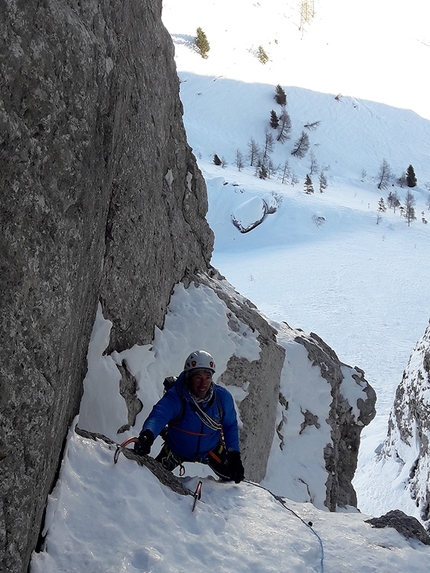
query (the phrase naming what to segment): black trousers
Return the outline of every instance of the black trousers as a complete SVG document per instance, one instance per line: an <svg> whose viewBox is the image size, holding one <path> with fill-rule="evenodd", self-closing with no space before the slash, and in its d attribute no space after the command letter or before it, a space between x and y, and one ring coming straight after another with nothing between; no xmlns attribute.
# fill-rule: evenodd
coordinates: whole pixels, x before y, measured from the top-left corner
<svg viewBox="0 0 430 573"><path fill-rule="evenodd" d="M206 464L213 470L215 474L223 480L230 481L232 480L232 469L229 465L227 458L227 451L223 444L221 444L213 451L209 451L207 455L203 458L195 460L186 459L173 452L165 442L159 453L155 459L159 462L169 471L173 471L176 467L181 465L185 462L198 462Z"/></svg>

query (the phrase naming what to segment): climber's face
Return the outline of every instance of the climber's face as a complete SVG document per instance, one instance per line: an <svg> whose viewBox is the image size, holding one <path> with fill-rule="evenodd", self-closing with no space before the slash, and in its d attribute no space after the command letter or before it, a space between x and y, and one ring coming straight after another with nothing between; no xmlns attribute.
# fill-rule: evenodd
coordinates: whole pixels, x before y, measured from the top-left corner
<svg viewBox="0 0 430 573"><path fill-rule="evenodd" d="M208 391L212 382L212 373L208 370L202 369L198 369L191 373L190 380L190 388L192 393L199 398L204 398Z"/></svg>

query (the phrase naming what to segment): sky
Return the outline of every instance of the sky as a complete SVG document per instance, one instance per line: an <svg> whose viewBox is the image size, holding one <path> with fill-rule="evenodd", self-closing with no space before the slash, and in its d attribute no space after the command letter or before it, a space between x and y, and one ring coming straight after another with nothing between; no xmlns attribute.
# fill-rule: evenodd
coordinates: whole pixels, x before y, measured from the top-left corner
<svg viewBox="0 0 430 573"><path fill-rule="evenodd" d="M192 497L179 495L160 485L150 472L122 456L114 466L112 447L80 437L71 430L59 480L48 504L43 551L33 555L31 573L134 572L202 571L215 567L220 571L258 573L281 570L284 563L289 572L380 573L428 572L429 548L404 538L393 529L373 529L364 520L398 507L413 516L416 511L394 462L377 462L395 392L416 342L421 338L429 321L430 229L421 219L430 217L427 204L430 187L430 98L427 74L430 45L426 2L415 0L407 4L384 1L352 3L338 0L315 0L315 17L301 31L298 2L240 0L209 2L164 0L162 18L174 41L187 136L207 183L209 204L208 220L215 233L214 266L275 325L285 320L291 327L318 334L346 364L362 368L378 396L376 419L363 431L355 484L360 512L352 510L331 514L320 507L324 483L315 505L300 501L301 492L286 478L285 491L279 491L281 472L294 472L301 462L319 477L320 465L290 445L291 458L279 460L272 450L268 475L261 485L286 497L283 506L270 492L251 483L219 484L204 466L189 464L183 483L193 491L199 479L203 482L202 499L191 513ZM111 326L99 309L88 354L89 365L79 417L74 421L81 427L107 435L116 441L137 434L152 405L161 397L163 377L181 372L185 349L208 348L215 357L220 374L233 353L253 361L258 354L258 343L250 332L244 338L229 330L226 308L210 289L178 286L173 295L163 331L156 330L153 344L105 356ZM236 169L235 160L238 149L245 155L250 138L263 142L271 109L279 110L273 98L276 84L284 87L292 123L291 141L274 145L273 163L283 167L288 160L290 180L282 185L279 173L264 181L256 177L254 168ZM398 177L412 163L419 181L414 191L417 219L409 226L397 211L378 212L378 200L389 192L377 188L376 176L384 158ZM124 422L125 404L118 394L118 364L124 359L136 377L144 406L134 429L120 437L115 432ZM309 155L300 161L290 152L305 123L319 121L317 130L308 131L312 150L329 183L323 194L318 192L318 173L313 176L315 195L305 195L302 184L309 169ZM232 214L246 225L261 215L263 200L279 207L251 232L242 235L231 223ZM206 32L211 48L207 59L200 58L191 45L198 25ZM269 55L269 62L263 66L254 55L260 44ZM234 396L237 405L246 395L246 388L238 388ZM225 159L225 168L213 165L214 153ZM402 202L407 189L396 187Z"/></svg>

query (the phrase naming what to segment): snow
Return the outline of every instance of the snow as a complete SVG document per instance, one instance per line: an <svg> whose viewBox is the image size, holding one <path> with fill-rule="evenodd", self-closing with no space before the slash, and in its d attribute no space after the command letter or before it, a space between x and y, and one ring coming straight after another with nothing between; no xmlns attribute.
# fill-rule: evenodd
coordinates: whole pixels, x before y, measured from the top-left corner
<svg viewBox="0 0 430 573"><path fill-rule="evenodd" d="M314 572L337 573L371 572L388 573L409 571L427 573L429 548L416 541L405 539L393 529L374 529L364 522L367 516L357 513L330 513L318 510L311 504L300 504L286 500L287 509L266 491L250 483L222 484L208 477L202 479L202 497L192 513L192 497L180 495L161 485L151 472L120 455L117 465L113 465L113 449L102 442L82 439L71 431L60 479L50 499L49 532L44 552L33 555L31 573L81 573L88 570L93 573L178 572L203 572L208 570L265 573L287 570L296 573ZM186 486L194 492L199 478L194 475L183 479Z"/></svg>
<svg viewBox="0 0 430 573"><path fill-rule="evenodd" d="M300 31L299 2L274 0L163 1L163 19L174 40L187 135L207 183L209 202L208 220L216 236L212 262L235 288L277 325L285 320L294 328L317 333L345 363L362 368L378 396L376 419L364 430L355 482L360 510L333 514L303 502L305 485L293 479L303 466L314 474L315 502L320 508L326 474L319 456L327 428L305 428L306 449L291 435L286 436L284 453L273 443L264 486L279 492L288 485L287 509L267 491L249 483L221 485L204 466L188 464L184 484L193 491L200 477L203 481L203 496L192 514L192 497L179 496L160 484L149 471L122 456L115 466L110 446L82 438L71 431L59 479L48 503L44 551L33 555L31 573L202 571L212 568L240 573L274 571L343 573L428 572L429 548L404 538L393 529L372 529L364 519L398 508L413 516L418 511L405 488L406 477L394 460L377 461L394 395L415 344L421 337L429 321L430 227L421 222L421 211L428 217L430 170L430 103L427 67L430 45L428 22L430 8L426 0L412 0L407 4L385 0L348 3L341 0L315 0L315 18ZM219 376L233 353L253 361L259 354L258 335L242 324L230 330L226 307L209 288L176 286L162 332L156 330L153 343L103 357L111 328L99 309L88 354L89 364L78 426L105 434L116 441L135 435L162 392L163 378L180 372L188 352L203 347L214 355ZM241 172L235 167L237 149L246 155L250 138L262 143L271 108L280 111L273 97L277 83L285 88L292 125L291 140L274 146L273 163L282 167L287 159L296 183L281 184L280 175L261 181L247 164ZM390 190L378 190L375 179L384 158L398 178L412 163L419 181L414 193L417 219L408 226L397 210L378 213L378 200ZM144 406L135 427L118 437L117 430L124 422L124 403L118 396L118 369L123 360L136 378ZM301 160L291 156L291 148L307 122L320 122L315 130L308 130L312 150L329 183L324 193L318 193L318 174L313 175L315 195L303 194L303 181L309 170L309 155ZM279 340L304 366L296 373L285 363L280 388L290 403L290 415L297 417L303 397L291 391L290 379L304 376L311 385L313 373L303 351L280 329ZM278 208L251 232L239 233L230 220L236 213L246 225L254 221L263 201ZM198 25L206 32L211 47L208 59L203 59L191 48ZM311 395L314 414L327 411L324 395ZM261 44L270 60L263 66L254 55ZM246 384L233 392L237 404L246 396ZM225 169L212 164L214 153L226 161ZM402 202L407 189L395 187Z"/></svg>

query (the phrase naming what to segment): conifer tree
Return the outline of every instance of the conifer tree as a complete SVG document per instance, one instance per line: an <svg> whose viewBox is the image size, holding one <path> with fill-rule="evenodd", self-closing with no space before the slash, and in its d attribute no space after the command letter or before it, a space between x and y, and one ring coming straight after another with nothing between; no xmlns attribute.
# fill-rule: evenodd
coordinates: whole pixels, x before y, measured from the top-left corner
<svg viewBox="0 0 430 573"><path fill-rule="evenodd" d="M202 58L207 59L208 55L207 54L210 50L210 46L205 33L200 26L196 30L197 34L195 40L195 44L199 53L202 57Z"/></svg>
<svg viewBox="0 0 430 573"><path fill-rule="evenodd" d="M270 125L273 129L277 129L279 125L279 119L275 111L273 110L271 110L270 119Z"/></svg>
<svg viewBox="0 0 430 573"><path fill-rule="evenodd" d="M260 162L259 163L257 173L259 178L262 179L267 179L268 175L268 171L264 163Z"/></svg>
<svg viewBox="0 0 430 573"><path fill-rule="evenodd" d="M378 203L378 211L382 212L386 212L386 208L385 203L383 197L381 197Z"/></svg>
<svg viewBox="0 0 430 573"><path fill-rule="evenodd" d="M323 193L326 188L327 188L328 184L327 179L325 175L323 168L320 173L319 180L319 187L320 193Z"/></svg>
<svg viewBox="0 0 430 573"><path fill-rule="evenodd" d="M275 89L275 94L274 98L277 103L282 106L286 106L287 100L286 94L283 88L278 84Z"/></svg>
<svg viewBox="0 0 430 573"><path fill-rule="evenodd" d="M406 180L408 187L412 188L416 186L417 184L417 179L412 165L409 165L407 169L406 178Z"/></svg>
<svg viewBox="0 0 430 573"><path fill-rule="evenodd" d="M307 173L304 185L304 189L306 194L312 194L314 193L314 189L312 181L309 175Z"/></svg>

